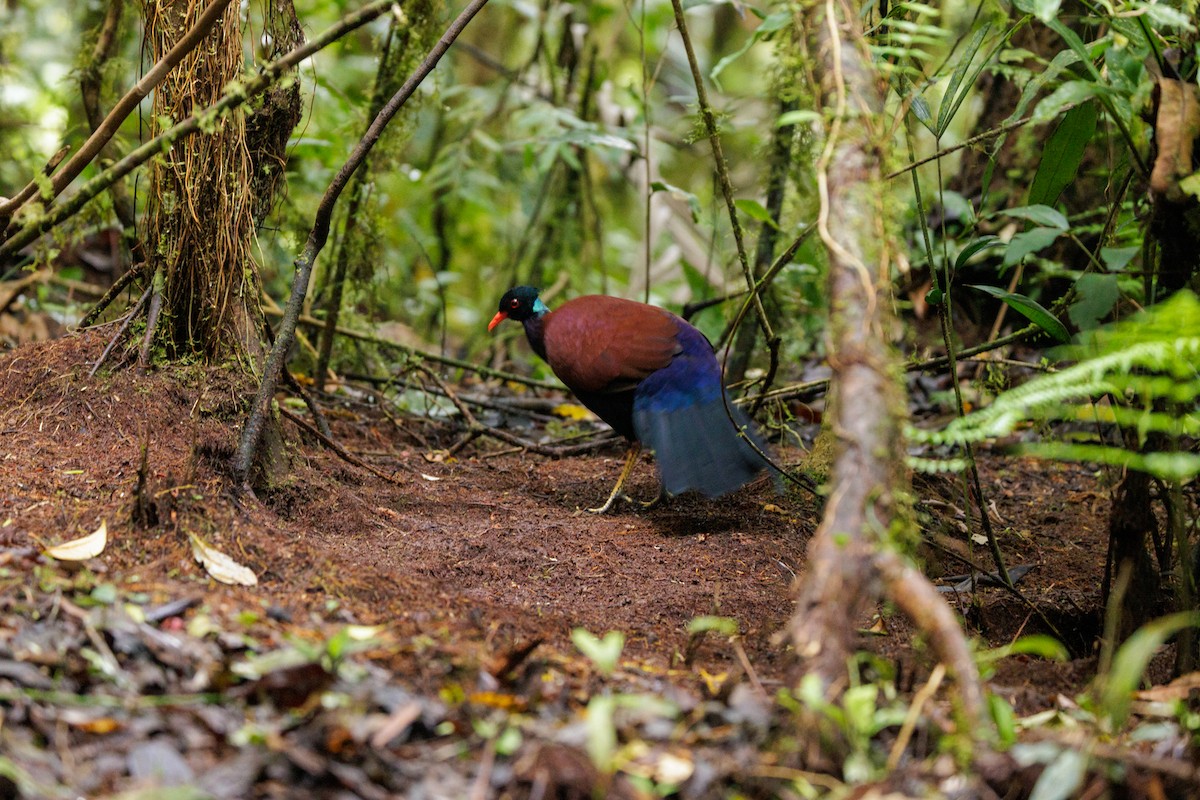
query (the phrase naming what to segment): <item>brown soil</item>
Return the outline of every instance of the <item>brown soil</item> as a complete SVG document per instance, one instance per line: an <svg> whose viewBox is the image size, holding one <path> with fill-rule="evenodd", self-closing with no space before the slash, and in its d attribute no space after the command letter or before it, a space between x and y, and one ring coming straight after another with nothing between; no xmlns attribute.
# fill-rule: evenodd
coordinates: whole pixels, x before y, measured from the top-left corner
<svg viewBox="0 0 1200 800"><path fill-rule="evenodd" d="M342 399L327 409L337 441L394 478L389 482L347 462L285 420L292 468L280 485L256 498L232 494L227 470L243 408L241 389L222 370L194 368L142 375L128 368L86 376L106 343L105 333L93 332L0 354L0 660L12 657L40 590L69 599L103 581L148 607L186 598L197 602L176 623L207 613L223 628L241 630L265 650L292 637L311 642L329 638L348 623L385 626L385 642L367 655L407 691L447 697L500 689L527 709L559 692L567 705L582 703L596 680L570 641L572 628L625 632L623 681L698 698L724 696L747 679L780 686L790 662L778 636L792 611L791 588L819 513L812 497L775 493L766 479L716 503L685 495L649 512L625 507L607 517L577 512L603 500L621 464L621 448L559 460L512 452L486 441L452 459L442 450L462 435L450 424L416 420L393 421L372 404ZM1093 674L1108 495L1095 470L985 456L985 482L1009 565L1035 565L1019 587L1063 632L1077 659L1062 664L1018 656L999 663L991 686L1026 714L1078 693ZM1026 605L997 589L958 598L974 634L995 646L1040 629ZM911 687L928 672L904 620L887 612L865 645L896 663ZM257 573L258 587L231 587L216 583L193 559L188 534L197 535ZM82 573L46 563L40 548L87 534L105 521L110 545ZM919 499L936 501L934 521L953 537L956 482L918 482ZM736 619L742 637L689 637L687 623L702 614ZM637 472L630 494L649 498L657 489L648 461ZM116 772L98 790L111 791L131 785ZM979 563L988 563L985 547L958 545ZM265 770L254 796L288 796L265 790ZM143 446L146 453L145 486L138 489ZM964 571L949 559L931 570ZM149 522L133 523L137 504Z"/></svg>

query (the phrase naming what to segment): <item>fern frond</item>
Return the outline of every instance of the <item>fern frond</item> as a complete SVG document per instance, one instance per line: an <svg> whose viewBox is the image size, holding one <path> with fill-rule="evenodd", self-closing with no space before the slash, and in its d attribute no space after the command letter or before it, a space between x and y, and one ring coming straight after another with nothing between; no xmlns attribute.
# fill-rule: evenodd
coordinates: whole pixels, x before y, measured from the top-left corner
<svg viewBox="0 0 1200 800"><path fill-rule="evenodd" d="M1200 302L1191 292L1180 292L1167 301L1138 316L1089 335L1083 342L1066 350L1066 356L1080 360L1069 368L1039 377L999 395L990 406L957 419L938 432L909 427L910 441L931 445L962 446L1001 438L1030 423L1100 420L1096 403L1107 396L1114 404L1106 410L1109 420L1136 432L1142 444L1150 432L1164 434L1177 447L1181 438L1200 436L1200 417L1196 410L1196 399L1200 394ZM1200 474L1200 454L1185 452L1140 452L1102 445L1045 442L1020 446L1019 451L1041 457L1077 461L1093 461L1142 470L1165 479L1187 480ZM926 471L941 471L952 468L944 461L934 468L929 459L913 459L912 467Z"/></svg>

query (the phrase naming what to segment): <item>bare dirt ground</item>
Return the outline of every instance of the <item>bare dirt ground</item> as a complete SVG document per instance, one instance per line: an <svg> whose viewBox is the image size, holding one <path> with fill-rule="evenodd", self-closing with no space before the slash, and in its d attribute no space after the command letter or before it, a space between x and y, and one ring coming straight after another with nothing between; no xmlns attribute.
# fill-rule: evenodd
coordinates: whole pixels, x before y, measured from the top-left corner
<svg viewBox="0 0 1200 800"><path fill-rule="evenodd" d="M766 699L787 682L790 658L780 634L792 612L791 587L820 514L818 501L802 494L776 494L767 478L719 502L681 496L661 507L597 517L577 510L602 500L620 468L621 447L559 460L513 452L485 440L449 459L443 451L462 434L449 423L394 418L369 403L341 399L326 406L338 442L393 478L388 481L347 462L285 419L291 470L280 484L256 498L233 493L227 470L243 408L241 388L217 369L88 371L108 340L102 331L0 353L0 796L73 797L192 787L177 797L793 797L797 780L821 787L823 758L788 732L797 722ZM1021 714L1056 708L1083 689L1094 673L1109 494L1096 470L985 456L984 475L1008 564L1033 566L1019 587L1058 626L1074 656L1064 663L1017 655L999 663L989 685ZM998 589L951 597L985 645L998 646L1041 628L1027 605ZM904 620L881 607L878 619L863 619L864 646L897 671L902 692L921 686L931 667ZM982 564L986 549L968 543L956 524L956 481L916 480L919 500L932 501L931 531ZM910 758L876 785L912 796L935 791L955 770L915 743ZM258 586L228 586L214 581L193 558L193 535L254 571ZM610 677L571 642L574 628L626 635L620 663ZM110 536L103 553L79 565L46 559L43 548L91 533L103 522ZM1031 775L1007 762L971 782L973 796L1023 796ZM691 620L710 615L734 620L739 636L688 634ZM631 494L651 498L657 488L648 460L637 471ZM596 697L616 698L608 749L599 706L584 710ZM929 724L954 726L945 689ZM672 701L670 713L628 698L647 692ZM965 571L931 549L930 573ZM594 764L606 754L622 771L615 780Z"/></svg>

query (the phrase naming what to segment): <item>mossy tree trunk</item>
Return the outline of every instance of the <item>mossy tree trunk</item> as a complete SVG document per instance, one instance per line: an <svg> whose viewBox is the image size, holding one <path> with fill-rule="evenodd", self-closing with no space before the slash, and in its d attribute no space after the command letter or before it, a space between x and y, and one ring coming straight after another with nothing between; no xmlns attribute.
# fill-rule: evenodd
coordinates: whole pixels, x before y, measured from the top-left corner
<svg viewBox="0 0 1200 800"><path fill-rule="evenodd" d="M255 365L263 353L258 270L250 252L254 234L253 199L251 189L253 167L247 142L245 115L239 110L208 122L203 133L181 142L152 165L145 228L146 251L151 269L161 281L162 316L156 340L170 359L236 360ZM239 77L244 65L239 4L231 3L208 37L167 77L155 93L150 129L151 136L215 102L227 84ZM203 11L203 4L179 0L166 0L145 5L146 36L152 60L164 56Z"/></svg>
<svg viewBox="0 0 1200 800"><path fill-rule="evenodd" d="M791 624L792 642L806 669L820 677L830 695L847 687L847 665L868 610L883 594L891 598L929 638L935 652L957 678L962 708L977 734L983 731L984 703L977 670L953 612L926 578L898 552L908 547L902 538L912 533L902 425L908 411L896 359L888 339L891 322L887 292L894 249L882 165L889 129L883 116L883 87L871 63L859 17L850 9L834 3L810 2L796 16L796 38L805 44L810 79L821 107L828 110L825 138L816 167L821 208L817 229L829 255L829 360L838 392L827 416L835 437L828 503L810 546L808 568L798 584L796 612Z"/></svg>
<svg viewBox="0 0 1200 800"><path fill-rule="evenodd" d="M201 133L181 141L151 167L144 238L148 264L156 286L150 322L158 355L172 361L189 360L240 365L248 379L261 373L265 350L259 270L252 253L255 231L270 210L283 173L288 137L301 116L299 85L283 83L253 101L251 124L241 109L204 121ZM216 102L245 69L240 4L231 3L207 37L171 72L155 92L150 134L154 135ZM204 11L204 4L178 0L145 4L146 39L153 60L168 52ZM262 27L270 36L273 57L301 43L302 35L290 0L275 0ZM265 431L253 482L262 486L285 467L278 423L272 419ZM154 311L162 304L156 328Z"/></svg>

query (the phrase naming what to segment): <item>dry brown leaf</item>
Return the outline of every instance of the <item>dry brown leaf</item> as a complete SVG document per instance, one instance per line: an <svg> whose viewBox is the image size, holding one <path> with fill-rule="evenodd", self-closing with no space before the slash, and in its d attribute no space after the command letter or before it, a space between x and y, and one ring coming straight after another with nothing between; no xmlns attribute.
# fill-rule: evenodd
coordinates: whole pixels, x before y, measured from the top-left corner
<svg viewBox="0 0 1200 800"><path fill-rule="evenodd" d="M92 533L87 536L49 547L43 551L44 555L62 561L83 561L97 556L105 549L107 542L107 530L106 521L102 521L99 527Z"/></svg>
<svg viewBox="0 0 1200 800"><path fill-rule="evenodd" d="M1158 82L1158 93L1159 99L1155 121L1155 137L1158 155L1154 164L1150 181L1151 190L1173 202L1182 202L1185 196L1179 185L1179 179L1192 173L1193 143L1200 134L1200 105L1196 88L1182 81L1160 78Z"/></svg>

